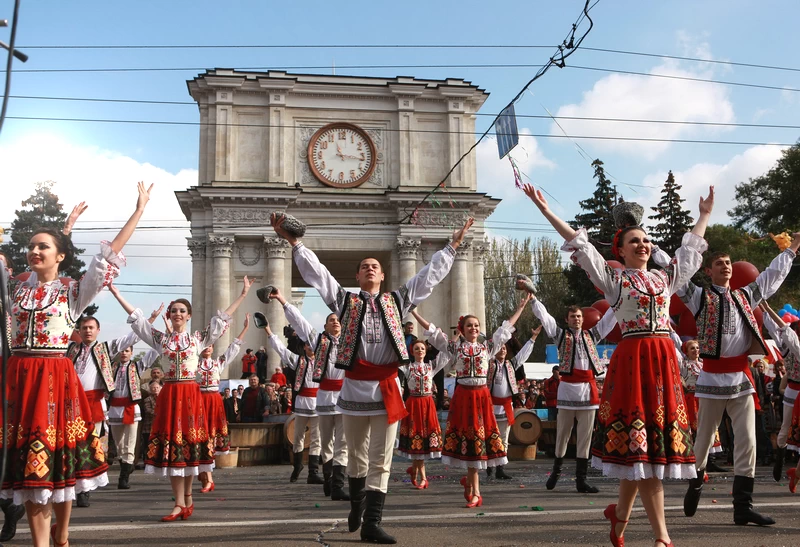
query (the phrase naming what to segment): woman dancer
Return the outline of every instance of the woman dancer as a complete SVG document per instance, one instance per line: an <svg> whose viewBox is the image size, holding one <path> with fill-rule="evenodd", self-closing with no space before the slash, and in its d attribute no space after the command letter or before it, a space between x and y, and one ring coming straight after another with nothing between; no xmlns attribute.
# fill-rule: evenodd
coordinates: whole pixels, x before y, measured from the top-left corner
<svg viewBox="0 0 800 547"><path fill-rule="evenodd" d="M487 384L489 362L510 338L515 330L513 326L532 296L527 292L514 314L497 329L491 340L479 341L480 325L478 318L471 315L460 317L458 327L464 338L448 343L446 334L415 313L415 317L426 332L431 344L441 352L437 358L445 359L455 369L457 386L451 400L441 460L447 465L467 468L467 476L462 478L461 482L465 489L464 494L468 508L482 506L478 470L507 464L506 452L494 414L491 396Z"/></svg>
<svg viewBox="0 0 800 547"><path fill-rule="evenodd" d="M193 514L192 489L193 476L201 472L210 472L213 468L214 439L209 437L207 416L196 378L200 355L203 349L212 345L227 330L230 319L246 296L251 284L245 275L241 295L224 311L218 311L211 319L205 330L192 333L187 330L192 311L191 304L185 299L177 299L170 304L168 310L172 332L166 334L154 328L139 309L135 308L122 298L118 300L129 315L128 322L141 340L160 353L165 371L163 388L158 400L158 408L152 425L145 463L145 473L152 474L160 468L162 476L169 476L176 504L170 514L162 517L162 521L186 520Z"/></svg>
<svg viewBox="0 0 800 547"><path fill-rule="evenodd" d="M201 359L198 364L197 379L204 405L208 426L209 439L213 439L215 456L228 454L230 449L230 438L223 400L219 393L220 376L228 365L239 354L243 339L249 327L250 314L246 314L243 329L220 357L216 360L212 358L213 346L205 347L200 355ZM206 493L216 490L211 470L200 473L199 478L203 486L200 492Z"/></svg>
<svg viewBox="0 0 800 547"><path fill-rule="evenodd" d="M46 228L35 231L28 244L27 261L31 272L25 281L14 279L8 283L11 355L7 368L8 438L14 440L8 447L7 469L0 497L13 499L15 504L25 504L34 546L43 547L49 544L48 529L55 545L67 546L72 502L78 493L90 491L107 484L107 465L92 423L89 403L78 379L72 362L64 354L78 318L100 291L114 279L125 262L121 251L133 233L149 199L152 185L148 188L139 182L136 210L111 243L104 242L79 282L58 277L59 270L68 268L74 258L74 249L68 236L75 221L86 208L83 202L73 210L62 233ZM55 512L57 523L50 527L51 511Z"/></svg>
<svg viewBox="0 0 800 547"><path fill-rule="evenodd" d="M691 437L675 351L669 338L669 297L683 286L700 267L706 244L702 238L713 206L713 186L707 199L700 198L700 215L691 233L685 234L672 262L666 270L646 270L653 245L639 224L644 209L636 203L626 202L614 208L614 218L619 229L614 237L612 249L624 265L624 269L612 269L589 241L586 229L576 231L552 212L542 192L526 184L523 190L567 243L562 249L574 252L573 257L612 304L623 333L623 341L617 346L609 365L597 418L598 427L593 450L593 465L602 469L603 473L620 479L618 503L609 505L603 513L611 522L610 538L614 546L624 546L623 534L638 491L655 535L656 544L671 545L665 521L662 478L696 478Z"/></svg>

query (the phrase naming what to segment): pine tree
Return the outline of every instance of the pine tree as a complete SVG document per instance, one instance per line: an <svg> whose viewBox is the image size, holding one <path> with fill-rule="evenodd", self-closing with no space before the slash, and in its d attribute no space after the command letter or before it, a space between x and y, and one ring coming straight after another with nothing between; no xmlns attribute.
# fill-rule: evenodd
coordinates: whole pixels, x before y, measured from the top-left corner
<svg viewBox="0 0 800 547"><path fill-rule="evenodd" d="M657 206L651 208L656 214L647 217L658 222L650 228L650 235L659 247L672 256L681 243L683 235L691 229L693 220L688 210L684 209L680 204L686 200L681 198L678 191L683 187L676 182L673 174L670 170L661 193L662 197Z"/></svg>
<svg viewBox="0 0 800 547"><path fill-rule="evenodd" d="M608 259L612 259L610 244L616 231L612 211L613 207L622 200L615 187L606 176L601 159L597 159L591 163L594 169L593 178L597 179L596 188L591 198L579 202L580 207L587 213L577 214L572 224L575 228L583 227L587 230L589 237L597 246L599 251Z"/></svg>

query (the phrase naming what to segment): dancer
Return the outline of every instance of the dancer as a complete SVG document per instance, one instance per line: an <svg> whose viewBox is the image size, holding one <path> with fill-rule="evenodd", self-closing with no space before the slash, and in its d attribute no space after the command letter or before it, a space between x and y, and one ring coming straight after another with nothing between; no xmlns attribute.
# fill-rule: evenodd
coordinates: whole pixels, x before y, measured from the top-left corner
<svg viewBox="0 0 800 547"><path fill-rule="evenodd" d="M598 489L586 481L588 469L590 447L596 411L599 407L600 399L595 378L601 373L602 367L596 345L612 331L616 323L615 311L609 308L597 324L589 330L583 330L583 312L579 306L573 305L567 308L566 329L561 329L542 303L535 296L531 306L534 314L541 322L549 338L557 344L558 351L560 380L557 399L556 435L555 458L552 471L546 483L547 490L554 489L561 475L563 460L574 425L577 420L576 443L576 488L579 493L598 493Z"/></svg>
<svg viewBox="0 0 800 547"><path fill-rule="evenodd" d="M59 278L58 272L70 266L74 256L74 249L68 235L74 222L86 208L83 202L73 210L62 233L47 228L35 230L28 245L27 260L31 272L25 281L14 279L9 282L12 355L7 365L7 383L8 417L8 439L14 439L8 446L7 470L0 497L13 499L15 504L25 504L33 542L36 547L49 545L48 532L57 546L67 545L72 502L78 494L107 484L107 465L94 426L90 404L80 384L71 360L64 356L73 329L82 312L114 277L125 263L121 251L133 233L150 197L151 186L147 189L140 181L135 211L111 243L101 242L100 253L93 258L80 282ZM56 524L49 526L53 510L56 516Z"/></svg>
<svg viewBox="0 0 800 547"><path fill-rule="evenodd" d="M612 356L604 384L597 420L598 428L592 452L592 465L603 469L603 474L620 478L618 503L609 505L603 513L611 522L610 539L615 546L624 545L624 531L636 496L639 491L657 543L671 545L665 519L662 479L694 477L695 471L690 432L675 353L669 338L669 299L700 267L706 244L702 238L713 206L714 194L712 185L708 198L700 199L698 220L691 233L685 235L672 263L666 270L646 270L651 253L651 242L639 225L644 210L637 203L625 202L614 208L614 218L619 229L614 237L612 248L626 269L612 269L589 241L586 229L574 230L551 211L543 194L530 185L524 185L524 191L567 243L563 248L573 252L573 258L587 273L592 281L609 299L623 334L623 339Z"/></svg>
<svg viewBox="0 0 800 547"><path fill-rule="evenodd" d="M345 473L348 461L346 439L341 412L336 406L344 378L344 370L335 368L341 325L336 314L332 313L327 316L323 332L318 335L296 307L288 303L278 289L274 288L269 295L269 299L275 299L282 305L289 324L303 342L314 348L314 364L310 380L319 385L316 397L316 407L320 444L320 456L323 472L323 494L335 501L349 501L350 497L344 489ZM309 457L309 468L311 468L311 457Z"/></svg>
<svg viewBox="0 0 800 547"><path fill-rule="evenodd" d="M140 309L135 308L120 296L119 302L129 315L128 322L143 342L159 352L162 366L165 367L164 385L158 399L158 405L148 444L145 473L152 474L160 468L160 474L170 478L175 504L172 512L160 519L165 522L188 519L193 513L195 505L191 502L193 477L199 473L213 470L214 439L209 437L207 416L196 378L200 355L203 349L214 344L227 329L232 316L246 296L251 284L245 275L241 295L224 311L218 311L211 319L206 329L192 333L187 329L192 313L191 304L185 299L174 300L168 307L171 333L163 333L146 321Z"/></svg>
<svg viewBox="0 0 800 547"><path fill-rule="evenodd" d="M197 370L197 380L204 405L205 413L208 425L207 429L209 438L213 440L215 456L228 454L230 449L230 437L228 429L228 423L222 398L219 392L220 377L226 368L240 352L244 337L249 327L250 314L245 314L243 329L220 357L216 359L212 359L213 345L205 348L201 352ZM198 477L202 484L201 493L207 493L215 490L215 484L213 480L212 471L208 470L200 473Z"/></svg>
<svg viewBox="0 0 800 547"><path fill-rule="evenodd" d="M268 341L273 350L277 352L282 362L295 371L295 380L293 388L296 393L293 407L294 419L293 458L293 471L290 477L290 482L296 482L303 468L303 455L306 429L308 428L310 435L307 484L325 484L319 473L321 447L320 441L319 418L316 411L319 384L312 379L315 362L315 354L308 341L304 340L304 355L298 355L290 351L271 330L268 324L264 329L268 336ZM297 332L297 327L292 321L297 319L300 314L297 309L286 301L277 289L273 289L269 297L277 299L283 305L285 314L293 329Z"/></svg>
<svg viewBox="0 0 800 547"><path fill-rule="evenodd" d="M684 511L687 516L695 515L703 487L703 475L709 450L724 412L730 416L734 437L734 474L733 489L734 523L740 525L751 523L759 525L772 525L775 521L754 511L752 503L756 460L756 433L755 425L757 402L748 357L751 345L756 344L767 354L767 347L753 314L753 308L776 292L788 274L800 243L800 233L796 233L789 248L778 255L764 272L760 273L755 281L739 289L730 289L730 281L733 270L730 257L726 252L716 252L707 257L705 271L713 283L707 288L701 288L688 281L677 293L697 320L698 339L703 366L697 381L695 395L699 400L698 426L696 450L698 477L691 480L684 501Z"/></svg>
<svg viewBox="0 0 800 547"><path fill-rule="evenodd" d="M800 392L800 341L797 334L800 329L800 321L787 325L765 300L760 303L763 313L764 325L780 349L786 370L786 375L781 385L786 382L783 401L783 418L780 430L777 437L776 459L773 470L773 478L777 481L781 480L786 448L800 453L800 425L800 416L795 418L795 402ZM795 468L790 468L787 473L790 480L789 489L794 494L800 474ZM787 445L791 433L791 443Z"/></svg>
<svg viewBox="0 0 800 547"><path fill-rule="evenodd" d="M491 396L486 384L490 362L510 338L514 331L514 325L532 296L526 293L513 315L496 330L491 340L479 341L480 325L478 318L469 314L459 319L458 327L463 338L449 343L446 335L439 329L415 313L415 317L424 329L429 341L440 353L437 359L445 358L456 371L456 388L452 398L445 431L442 458L444 464L467 469L467 476L461 479L468 508L482 507L478 469L505 465L507 461L506 452L494 414Z"/></svg>
<svg viewBox="0 0 800 547"><path fill-rule="evenodd" d="M450 271L458 247L474 220L469 218L464 227L454 233L452 242L432 256L428 264L396 291L380 292L384 274L380 261L370 257L362 260L356 270L356 280L362 292L353 294L345 290L319 261L317 257L299 241L300 231L287 229L286 220L294 220L283 214L272 214L272 223L276 233L292 244L294 260L303 279L316 289L333 313L339 314L342 331L336 366L346 370L342 390L336 406L344 413L344 428L348 443L348 468L351 503L348 525L351 533L361 528L361 540L393 545L397 541L380 527L387 488L397 427L389 427L406 415L397 378L397 366L410 361L402 329L402 318L413 305L418 305L430 295L433 289Z"/></svg>
<svg viewBox="0 0 800 547"><path fill-rule="evenodd" d="M531 330L531 337L520 349L512 359L507 359L509 352L510 341L502 345L495 356L490 362L487 377L487 381L493 406L493 410L503 444L507 452L510 426L514 424L514 411L512 407L513 396L519 393L515 371L525 364L533 349L534 343L542 328L540 326ZM487 475L491 477L493 469L498 480L510 480L514 478L504 472L505 465L492 466L486 468Z"/></svg>

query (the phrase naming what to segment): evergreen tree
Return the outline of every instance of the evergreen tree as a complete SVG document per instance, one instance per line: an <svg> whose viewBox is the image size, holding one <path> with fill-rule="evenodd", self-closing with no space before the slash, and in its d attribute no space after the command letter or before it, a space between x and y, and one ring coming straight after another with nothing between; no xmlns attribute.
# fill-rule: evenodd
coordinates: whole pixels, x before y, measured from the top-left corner
<svg viewBox="0 0 800 547"><path fill-rule="evenodd" d="M692 228L693 220L688 210L684 209L680 204L686 200L681 198L678 192L682 187L676 182L673 174L670 170L661 193L662 197L657 206L651 208L656 214L647 217L657 222L650 230L650 235L659 246L672 257L676 249L680 246L683 235Z"/></svg>
<svg viewBox="0 0 800 547"><path fill-rule="evenodd" d="M616 231L612 211L613 207L622 200L615 187L605 175L602 161L597 159L592 162L594 169L593 178L597 179L596 188L591 198L579 202L580 207L587 212L577 215L571 224L575 229L582 227L586 228L590 240L597 245L598 249L605 258L612 259L610 244Z"/></svg>

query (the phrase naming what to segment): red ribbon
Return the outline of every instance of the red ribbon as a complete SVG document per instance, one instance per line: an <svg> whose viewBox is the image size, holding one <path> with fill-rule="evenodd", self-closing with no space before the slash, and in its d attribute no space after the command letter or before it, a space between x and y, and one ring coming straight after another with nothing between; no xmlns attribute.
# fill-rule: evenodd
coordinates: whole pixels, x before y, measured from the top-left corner
<svg viewBox="0 0 800 547"><path fill-rule="evenodd" d="M343 384L343 379L335 380L326 378L321 381L319 385L319 389L325 391L341 391Z"/></svg>
<svg viewBox="0 0 800 547"><path fill-rule="evenodd" d="M509 426L513 425L515 422L515 417L512 405L512 397L499 397L491 396L493 406L494 405L503 406L506 414Z"/></svg>
<svg viewBox="0 0 800 547"><path fill-rule="evenodd" d="M135 424L135 411L136 403L131 402L129 398L124 397L122 398L112 398L110 402L112 407L125 407L123 414L123 424L130 425Z"/></svg>
<svg viewBox="0 0 800 547"><path fill-rule="evenodd" d="M589 383L591 392L590 395L590 404L592 405L599 404L600 400L595 378L594 373L590 370L575 369L569 374L563 374L560 376L560 380L567 383L577 384L578 383Z"/></svg>
<svg viewBox="0 0 800 547"><path fill-rule="evenodd" d="M724 357L717 359L703 358L703 371L713 373L726 373L743 372L749 380L755 390L755 382L749 365L749 361L747 355L742 355L733 357ZM752 393L756 410L761 410L760 403L758 397L757 392Z"/></svg>
<svg viewBox="0 0 800 547"><path fill-rule="evenodd" d="M358 359L352 369L345 371L345 377L352 380L369 381L377 381L382 395L387 414L387 420L390 425L404 418L408 413L403 402L401 393L396 381L398 363L394 363L380 366L363 360Z"/></svg>

